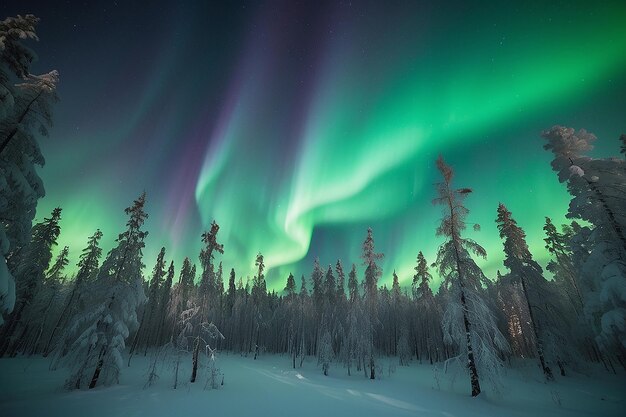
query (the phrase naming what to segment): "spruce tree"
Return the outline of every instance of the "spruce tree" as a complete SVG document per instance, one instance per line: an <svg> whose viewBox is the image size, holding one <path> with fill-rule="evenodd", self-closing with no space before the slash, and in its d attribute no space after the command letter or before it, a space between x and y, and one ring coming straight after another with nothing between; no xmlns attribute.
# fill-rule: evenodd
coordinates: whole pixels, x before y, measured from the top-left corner
<svg viewBox="0 0 626 417"><path fill-rule="evenodd" d="M557 262L550 262L547 269L557 277L564 276L567 281L565 291L568 293L574 292L574 296L570 297L572 304L578 313L581 312L584 302L582 292L579 286L572 261L568 237L564 234L559 232L549 217L546 217L543 229L546 235L544 239L546 244L545 247L555 258Z"/></svg>
<svg viewBox="0 0 626 417"><path fill-rule="evenodd" d="M235 302L236 294L236 286L235 282L236 280L235 271L232 267L229 276L228 288L227 295L227 313L229 316L232 314L232 310Z"/></svg>
<svg viewBox="0 0 626 417"><path fill-rule="evenodd" d="M608 352L614 353L626 364L626 311L623 300L624 298L623 283L626 279L626 184L625 176L626 162L623 158L614 157L604 158L593 158L585 155L593 149L596 136L582 129L578 131L562 126L555 126L541 133L545 140L544 149L551 151L555 157L551 163L553 169L557 174L559 181L567 184L567 189L572 196L567 217L582 220L589 223L588 233L581 227L576 235L570 235L568 241L572 246L580 246L581 240L585 240L583 254L585 260L578 262L578 270L574 271L572 283L576 285L576 290L584 305L584 314L593 327L600 345Z"/></svg>
<svg viewBox="0 0 626 417"><path fill-rule="evenodd" d="M125 348L125 341L131 331L138 328L137 309L146 299L143 287L142 269L144 265L142 261L142 252L145 245L144 241L148 232L141 229L148 216L145 211L145 192L124 211L129 218L126 224L126 230L119 235L116 241L117 245L109 252L100 269L95 280L89 287L86 296L87 311L75 319L70 331L84 328L72 344L66 361L71 372L65 386L70 389L93 388L100 384L107 385L117 383L122 365L122 354Z"/></svg>
<svg viewBox="0 0 626 417"><path fill-rule="evenodd" d="M54 310L61 296L62 287L65 280L64 270L68 263L69 246L65 246L58 254L54 263L46 273L46 276L27 311L29 317L25 321L30 322L28 332L24 334L21 341L19 350L29 354L33 354L41 352L40 342L49 329L48 320L51 314Z"/></svg>
<svg viewBox="0 0 626 417"><path fill-rule="evenodd" d="M300 292L299 294L301 298L308 297L308 291L306 281L306 279L304 275L302 275L301 278L301 283Z"/></svg>
<svg viewBox="0 0 626 417"><path fill-rule="evenodd" d="M375 379L375 349L374 345L375 327L378 321L378 302L377 297L378 287L378 280L382 274L382 270L378 265L377 261L383 258L384 254L375 252L374 242L372 229L368 228L366 238L362 246L362 254L363 264L366 268L364 282L364 304L365 310L369 324L369 329L368 333L369 341L368 348L370 379Z"/></svg>
<svg viewBox="0 0 626 417"><path fill-rule="evenodd" d="M165 273L165 248L162 247L157 257L148 286L148 298L142 314L139 327L134 337L129 354L128 365L129 367L134 352L139 346L144 347L144 356L146 356L151 337L155 331L154 324L159 307L158 304L159 300L158 297L159 289Z"/></svg>
<svg viewBox="0 0 626 417"><path fill-rule="evenodd" d="M293 297L296 293L296 286L295 279L292 273L290 273L287 279L286 285L284 289L284 290L289 298Z"/></svg>
<svg viewBox="0 0 626 417"><path fill-rule="evenodd" d="M324 287L325 296L328 303L330 307L334 307L335 303L337 291L337 284L333 272L332 266L329 265L325 276Z"/></svg>
<svg viewBox="0 0 626 417"><path fill-rule="evenodd" d="M413 269L415 269L416 273L413 278L413 294L415 299L418 299L424 296L431 296L433 295L429 285L430 281L432 277L428 270L428 265L422 251L419 251L417 258L417 266Z"/></svg>
<svg viewBox="0 0 626 417"><path fill-rule="evenodd" d="M399 279L397 275L395 270L394 269L392 276L392 295L395 300L399 299L401 295L401 288L399 283Z"/></svg>
<svg viewBox="0 0 626 417"><path fill-rule="evenodd" d="M59 281L63 281L63 272L65 268L69 262L68 257L69 251L69 247L65 246L59 253L55 261L46 274L48 279L51 279Z"/></svg>
<svg viewBox="0 0 626 417"><path fill-rule="evenodd" d="M61 208L54 208L50 217L37 224L33 227L31 241L24 249L20 256L20 263L16 266L15 274L17 281L17 299L15 308L2 330L2 343L0 347L0 356L7 354L12 356L16 354L16 350L20 341L28 330L29 322L23 323L21 319L42 285L52 257L52 249L56 245L60 230L59 222L61 218Z"/></svg>
<svg viewBox="0 0 626 417"><path fill-rule="evenodd" d="M253 320L255 338L254 336L254 359L256 360L260 352L261 335L261 331L268 314L266 310L267 291L264 273L265 267L263 254L258 253L256 257L255 264L257 268L257 274L253 277L252 298L254 313Z"/></svg>
<svg viewBox="0 0 626 417"><path fill-rule="evenodd" d="M192 267L190 259L187 257L185 257L180 273L179 277L178 286L180 293L181 300L180 304L180 311L184 310L188 308L187 304L190 298L194 283L193 282Z"/></svg>
<svg viewBox="0 0 626 417"><path fill-rule="evenodd" d="M175 273L174 262L171 261L167 271L166 277L159 290L159 309L157 317L157 330L155 338L155 345L159 346L169 339L171 327L168 322L168 307L170 302L172 285Z"/></svg>
<svg viewBox="0 0 626 417"><path fill-rule="evenodd" d="M358 282L356 272L356 266L354 263L349 273L348 285L349 295L349 300L352 304L359 299L359 293Z"/></svg>
<svg viewBox="0 0 626 417"><path fill-rule="evenodd" d="M39 19L29 14L24 16L10 17L0 22L0 217L2 221L0 225L0 326L4 323L4 316L13 311L16 301L16 287L15 274L24 248L28 245L31 234L31 228L38 201L45 193L42 180L36 171L36 166L44 166L45 160L38 142L38 136L47 136L49 128L52 124L52 106L57 99L56 88L59 78L58 72L54 71L38 76L30 74L30 67L35 58L35 53L28 47L23 44L23 40L38 40L35 29Z"/></svg>
<svg viewBox="0 0 626 417"><path fill-rule="evenodd" d="M506 341L496 326L494 317L483 299L482 286L488 284L487 279L471 257L470 252L482 257L486 257L486 252L478 243L461 235L466 227L465 219L470 211L463 205L463 201L472 191L468 188L452 189L453 170L440 156L437 161L437 166L444 180L436 185L438 197L432 203L443 206L443 217L436 234L445 238L445 242L439 247L436 261L440 276L444 278L444 285L449 289L451 298L444 315L443 330L448 342L456 344L467 356L467 367L469 371L471 390L471 396L480 395L481 389L478 367L488 374L483 376L495 382L501 365L498 350L508 350Z"/></svg>
<svg viewBox="0 0 626 417"><path fill-rule="evenodd" d="M426 355L431 364L438 359L439 351L441 347L439 341L442 340L441 327L441 307L435 298L430 286L432 275L430 274L428 264L421 250L417 257L417 266L414 268L416 272L413 278L413 292L416 308L416 315L415 319L416 329L416 345L418 359L421 361Z"/></svg>
<svg viewBox="0 0 626 417"><path fill-rule="evenodd" d="M340 300L345 301L346 297L345 286L345 273L341 261L338 259L335 267L337 274L337 299Z"/></svg>
<svg viewBox="0 0 626 417"><path fill-rule="evenodd" d="M95 233L88 238L87 247L82 250L77 266L79 268L74 281L71 285L71 291L52 330L47 342L43 350L43 356L46 357L53 350L54 346L55 336L59 330L63 330L69 321L82 307L82 298L86 284L94 280L99 266L99 260L102 254L102 249L98 246L103 234L98 228ZM63 340L61 351L61 357L67 353L68 344L68 340Z"/></svg>
<svg viewBox="0 0 626 417"><path fill-rule="evenodd" d="M320 265L319 258L316 258L314 261L313 271L311 275L312 289L312 295L316 309L320 309L322 307L324 295L324 289L323 282L324 274Z"/></svg>
<svg viewBox="0 0 626 417"><path fill-rule="evenodd" d="M530 318L537 354L545 377L549 382L554 379L551 369L547 365L544 355L542 336L539 329L539 324L536 318L537 314L530 299L528 288L530 284L527 280L532 279L536 281L542 279L542 270L539 264L533 259L526 242L526 234L517 224L513 218L511 212L500 202L497 211L497 216L496 221L501 238L504 240L504 252L506 257L503 264L518 278L521 284Z"/></svg>
<svg viewBox="0 0 626 417"><path fill-rule="evenodd" d="M201 251L199 258L201 262L202 272L199 288L198 287L200 306L200 311L199 315L201 320L206 320L209 312L209 304L216 298L217 288L216 277L214 267L214 252L224 254L223 244L218 243L217 239L217 235L219 231L219 225L213 220L210 230L202 233L202 240L204 247Z"/></svg>

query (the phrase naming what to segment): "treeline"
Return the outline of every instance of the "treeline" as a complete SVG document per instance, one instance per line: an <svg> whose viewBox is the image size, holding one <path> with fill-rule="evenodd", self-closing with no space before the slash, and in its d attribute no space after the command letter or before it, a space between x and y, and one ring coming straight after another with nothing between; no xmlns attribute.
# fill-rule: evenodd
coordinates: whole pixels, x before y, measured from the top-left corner
<svg viewBox="0 0 626 417"><path fill-rule="evenodd" d="M609 372L626 365L619 317L624 273L624 247L619 235L623 214L619 204L624 194L603 192L605 188L623 187L623 159L598 160L581 157L566 168L574 175L564 177L572 193L586 175L593 174L594 194L587 195L584 208L586 227L575 221L558 229L548 217L544 225L546 247L553 256L548 266L555 279L549 280L528 249L524 232L503 203L493 211L503 245L507 272L489 280L473 260L487 255L479 243L464 236L468 212L463 201L473 192L468 188L454 188L452 170L441 157L436 163L442 176L434 203L442 206L442 220L435 233L445 239L431 265L419 251L411 288L402 288L394 271L391 288L377 284L383 272L379 265L383 255L375 251L373 232L369 228L363 243L361 260L345 269L340 259L324 268L316 259L311 272L298 278L288 275L283 292L266 290L264 255L257 254L255 277L244 282L234 269L227 272L216 258L224 253L216 221L201 237L204 246L198 258L200 269L187 257L178 272L162 248L147 280L142 275L142 250L147 233L143 231L145 194L125 210L130 220L100 266L102 233L98 230L85 243L74 279L66 279L67 247L52 261L52 251L60 232L61 208L33 227L31 242L22 251L14 273L18 280L17 307L2 328L0 355L52 354L55 366L66 363L73 370L68 387L96 386L97 382L114 383L124 366L122 356L142 355L169 346L172 352L193 352L194 380L199 356L206 346L256 357L266 352L288 354L293 367L300 366L306 356L316 356L322 371L327 375L333 363L349 374L362 373L373 380L382 370L377 358L396 355L401 366L413 361L457 363L459 368L469 367L473 395L479 395L483 381L497 388L499 372L512 357L535 357L547 381L587 362L601 362ZM555 127L544 133L548 149L568 149L568 144L591 140L591 135ZM444 280L435 294L431 288L431 267ZM578 194L570 207L570 217L576 214ZM599 218L588 215L595 206ZM210 340L204 333L213 328Z"/></svg>

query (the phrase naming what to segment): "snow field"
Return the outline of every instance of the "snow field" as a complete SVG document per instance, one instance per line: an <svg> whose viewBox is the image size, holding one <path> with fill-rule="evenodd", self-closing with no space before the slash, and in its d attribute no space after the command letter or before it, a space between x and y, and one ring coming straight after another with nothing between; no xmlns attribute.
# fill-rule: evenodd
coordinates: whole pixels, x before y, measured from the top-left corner
<svg viewBox="0 0 626 417"><path fill-rule="evenodd" d="M437 372L437 379L431 365L413 363L410 367L396 366L397 358L382 359L384 374L383 379L371 381L358 372L348 377L343 368L333 366L326 378L313 358L307 358L302 368L291 369L289 356L263 355L256 361L249 357L223 353L218 356L219 366L225 376L224 385L218 390L205 389L208 372L204 366L200 371L198 380L194 385L188 382L191 366L191 355L185 356L180 368L178 389L173 389L173 362L160 363L157 372L160 377L152 387L146 387L150 355L133 357L132 367L122 369L120 384L111 387L69 392L62 389L66 370L48 371L49 361L40 357L0 359L0 417L58 417L87 416L93 417L230 416L298 416L357 416L361 417L388 416L495 417L538 416L624 416L626 380L622 375L611 375L594 368L592 376L576 374L566 378L558 376L556 384L545 384L534 361L523 362L505 375L505 387L500 395L482 395L472 399L469 394L469 383L465 375L459 375L451 386L451 375Z"/></svg>

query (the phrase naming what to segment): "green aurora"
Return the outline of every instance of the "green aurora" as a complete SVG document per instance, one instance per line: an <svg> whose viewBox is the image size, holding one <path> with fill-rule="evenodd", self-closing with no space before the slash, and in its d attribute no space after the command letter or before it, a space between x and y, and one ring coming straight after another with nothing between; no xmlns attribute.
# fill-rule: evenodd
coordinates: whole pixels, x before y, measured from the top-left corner
<svg viewBox="0 0 626 417"><path fill-rule="evenodd" d="M268 287L281 290L288 273L309 276L313 259L319 255L322 265L359 263L360 248L368 226L372 226L378 250L385 253L382 283L390 283L394 268L405 286L411 282L416 255L421 249L431 263L441 240L434 235L441 212L431 202L438 177L434 161L440 153L456 170L456 186L475 190L467 200L470 220L482 225L481 232L467 232L487 249L488 258L479 262L489 277L502 269L502 245L494 222L498 202L504 202L527 233L531 251L544 266L549 258L542 244L544 216L564 224L569 196L550 168L550 155L542 149L541 131L555 124L587 129L599 135L597 155L616 155L626 113L626 3L618 2L473 6L460 3L432 7L413 2L389 5L358 1L353 5L331 5L304 11L283 7L255 6L245 16L231 17L235 12L186 4L175 12L164 9L147 11L157 24L131 39L123 17L94 52L86 44L103 22L84 22L84 37L75 38L50 11L26 10L42 17L38 68L59 68L62 78L56 127L41 145L48 161L41 172L48 194L38 205L38 220L58 205L64 209L59 246L69 245L71 260L74 264L89 235L98 227L105 233L104 246L107 251L126 221L122 210L144 189L148 193L149 233L144 261L149 272L162 245L180 268L185 255L197 262L201 233L214 218L221 226L219 237L226 253L218 259L244 277L253 275L255 254L262 251L268 267Z"/></svg>

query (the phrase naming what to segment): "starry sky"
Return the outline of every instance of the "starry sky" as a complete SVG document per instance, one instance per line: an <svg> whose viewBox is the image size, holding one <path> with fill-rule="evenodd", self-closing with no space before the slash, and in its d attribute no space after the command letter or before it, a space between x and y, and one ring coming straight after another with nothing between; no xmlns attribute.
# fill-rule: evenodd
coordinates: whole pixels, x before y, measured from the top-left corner
<svg viewBox="0 0 626 417"><path fill-rule="evenodd" d="M4 0L2 15L33 13L40 17L39 42L30 44L40 56L33 73L58 69L61 77L54 129L41 143L47 163L40 171L48 193L38 206L39 221L57 205L64 208L59 246L69 245L71 262L75 264L88 236L100 227L105 251L111 248L126 219L123 210L145 189L149 215L145 259L148 273L162 245L179 268L185 255L197 262L201 234L214 218L221 226L219 237L226 253L218 259L244 277L253 273L256 252L265 254L269 288L282 289L287 273L309 274L316 255L324 266L341 258L347 267L358 258L367 227L373 227L377 249L385 253L381 283L389 283L395 268L402 284L410 284L418 250L432 263L441 239L434 236L441 209L431 204L438 175L434 162L440 152L456 171L456 186L474 189L467 201L471 221L481 223L482 231L467 233L487 249L488 258L479 262L489 277L502 269L502 245L494 222L498 201L506 204L527 234L531 250L544 266L548 258L542 242L544 215L564 223L569 197L550 169L550 154L542 149L541 131L555 124L587 129L599 136L595 156L616 155L626 112L626 2L542 1L538 2L390 1L267 1L234 2L159 1L145 2Z"/></svg>

